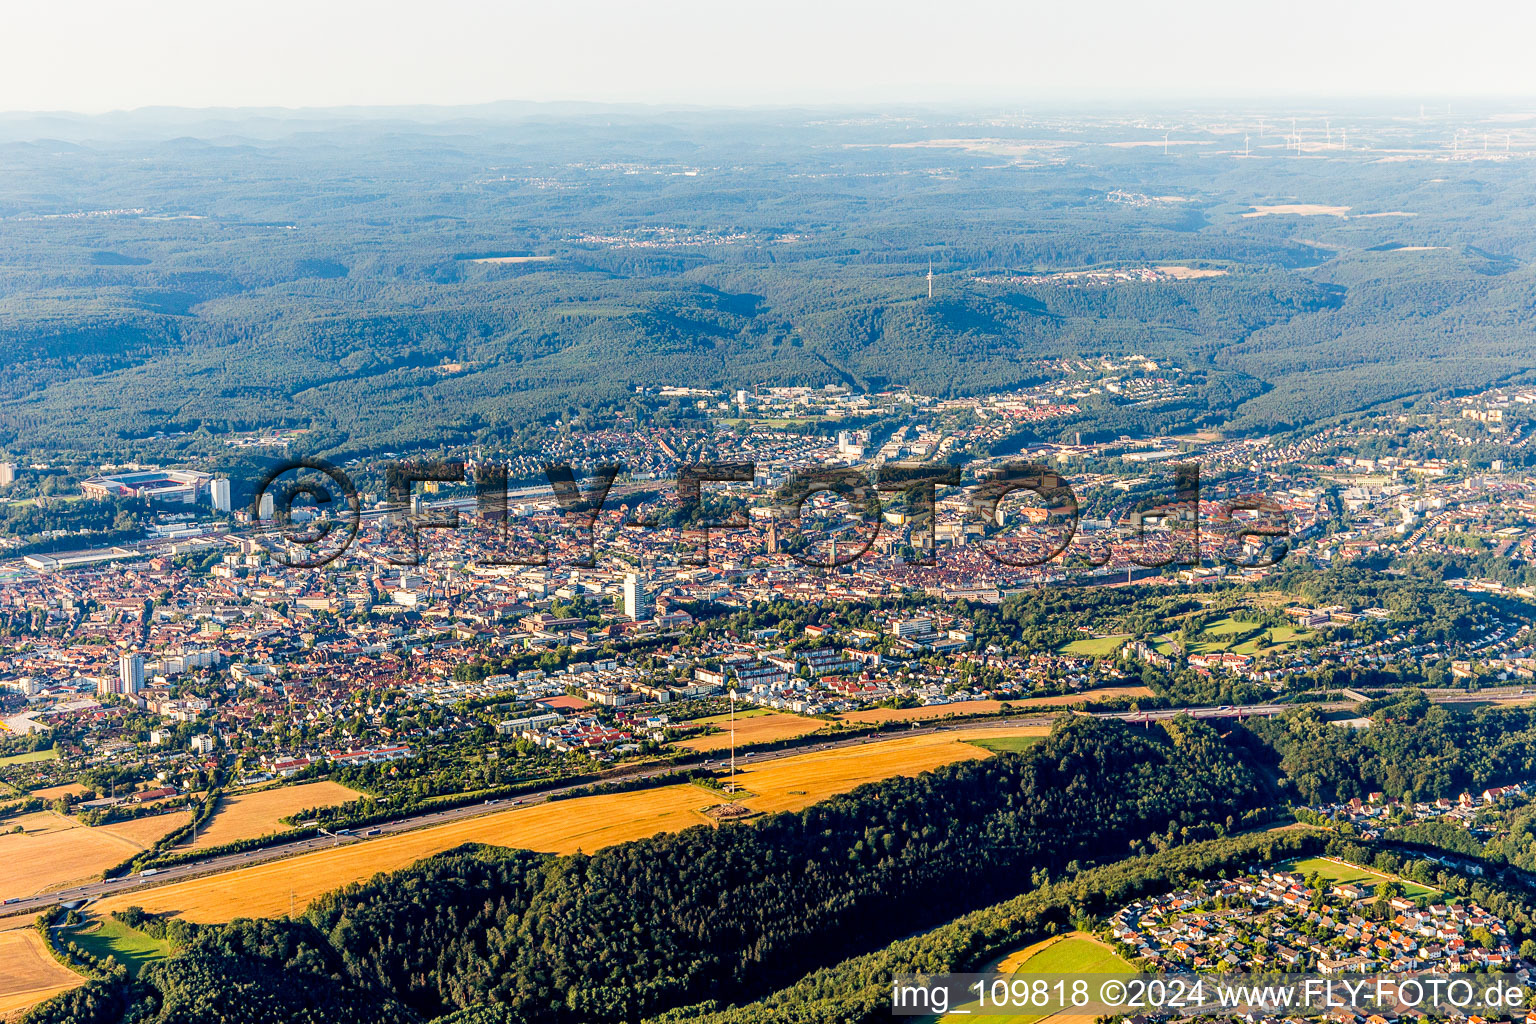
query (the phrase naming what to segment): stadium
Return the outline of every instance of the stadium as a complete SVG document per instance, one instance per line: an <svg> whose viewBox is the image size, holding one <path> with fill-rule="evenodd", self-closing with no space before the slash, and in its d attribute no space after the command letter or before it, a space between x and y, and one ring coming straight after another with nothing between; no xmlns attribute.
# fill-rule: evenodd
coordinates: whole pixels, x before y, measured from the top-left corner
<svg viewBox="0 0 1536 1024"><path fill-rule="evenodd" d="M115 497L140 498L146 500L192 503L207 492L212 476L208 474L174 470L147 469L133 472L93 477L82 482L81 487L86 497L96 499Z"/></svg>

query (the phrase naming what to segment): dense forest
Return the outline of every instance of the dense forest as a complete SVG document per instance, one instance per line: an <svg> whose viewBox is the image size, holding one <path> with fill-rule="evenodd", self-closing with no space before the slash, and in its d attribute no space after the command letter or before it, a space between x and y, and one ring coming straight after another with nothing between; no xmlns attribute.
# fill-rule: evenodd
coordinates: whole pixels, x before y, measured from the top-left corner
<svg viewBox="0 0 1536 1024"><path fill-rule="evenodd" d="M1395 798L1430 799L1526 780L1536 775L1536 710L1525 707L1484 707L1466 715L1428 702L1421 691L1410 692L1369 705L1371 728L1349 729L1330 723L1315 709L1303 709L1279 718L1250 720L1246 726L1271 750L1293 798L1302 803L1335 802L1379 791Z"/></svg>
<svg viewBox="0 0 1536 1024"><path fill-rule="evenodd" d="M869 785L811 807L742 826L702 827L563 858L490 848L463 850L348 888L319 901L297 922L238 922L222 928L159 924L182 945L178 955L145 969L132 993L101 993L110 1006L101 1017L75 1017L76 1024L109 1020L129 1002L157 1008L146 1021L179 1021L205 985L200 1020L260 1024L317 1019L339 1000L384 1020L420 1020L480 1004L498 1003L523 1022L621 1022L704 1000L732 1002L758 997L807 973L1090 865L1222 835L1251 820L1261 801L1260 781L1208 725L1180 720L1154 732L1105 721L1069 719L1033 749ZM33 1021L62 1020L44 1007ZM239 981L221 995L219 978Z"/></svg>
<svg viewBox="0 0 1536 1024"><path fill-rule="evenodd" d="M941 927L816 972L760 1001L726 1009L710 1002L658 1015L650 1024L869 1024L891 1020L890 978L897 974L935 974L981 970L995 956L1070 929L1094 930L1107 913L1136 898L1200 884L1200 880L1319 852L1438 887L1452 897L1466 898L1490 910L1511 926L1511 936L1526 950L1536 946L1531 887L1466 877L1424 858L1359 844L1318 831L1262 831L1192 844L1087 870L1076 876L1045 885L1019 897L961 917ZM467 1010L438 1024L517 1024L516 1019L495 1006Z"/></svg>
<svg viewBox="0 0 1536 1024"><path fill-rule="evenodd" d="M943 973L979 970L989 957L1045 937L1088 924L1120 905L1143 894L1162 892L1220 872L1318 851L1323 845L1323 836L1301 832L1259 832L1226 839L1203 841L1098 867L1043 885L1023 895L960 917L941 927L813 973L759 1001L732 1008L706 1003L674 1010L655 1018L655 1024L870 1024L891 1019L889 978L898 973ZM517 1024L514 1019L489 1008L466 1011L439 1024Z"/></svg>
<svg viewBox="0 0 1536 1024"><path fill-rule="evenodd" d="M633 112L474 112L409 120L352 114L254 119L156 116L0 125L0 217L7 239L0 294L0 448L90 459L125 454L158 459L224 457L227 432L302 427L310 452L360 455L413 446L536 443L540 427L650 419L668 412L635 389L661 385L845 384L956 396L1039 381L1053 358L1137 352L1182 369L1195 390L1166 404L1091 401L1047 432L1096 436L1230 421L1239 428L1276 429L1414 394L1477 387L1518 372L1535 354L1525 320L1536 299L1529 172L1523 160L1442 160L1447 126L1361 112L1351 127L1351 148L1286 160L1270 143L1237 160L1217 119L1191 149L1171 154L1127 144L1146 133L1123 119L1004 118L987 123L988 145L966 145L975 123L944 118ZM1148 269L1173 263L1220 276L1064 282L1052 274L1087 269ZM1001 159L991 147L1014 138L1028 155ZM931 301L923 277L932 259L937 280ZM1383 161L1383 149L1424 155Z"/></svg>
<svg viewBox="0 0 1536 1024"><path fill-rule="evenodd" d="M1327 833L1250 831L1284 803L1338 800L1375 791L1422 799L1531 777L1536 771L1536 709L1495 707L1457 714L1411 691L1366 703L1370 729L1340 728L1311 708L1218 731L1183 718L1147 731L1107 719L1065 718L1032 749L871 784L797 812L772 815L748 825L700 827L567 857L485 847L466 847L322 897L297 919L202 926L128 911L125 921L173 944L175 955L146 967L134 981L113 973L33 1011L32 1024L211 1021L282 1024L327 1020L413 1024L442 1018L455 1024L574 1024L580 1022L872 1021L882 1011L883 981L894 970L960 970L1002 947L1088 923L1116 901L1257 860L1316 851ZM1529 866L1533 815L1525 805L1510 808L1498 839L1481 852L1422 830L1396 829L1387 839L1409 850L1341 848L1341 854L1463 893L1468 885L1414 851L1444 849L1519 867ZM1536 938L1536 922L1519 893L1504 893L1491 881L1470 883L1478 900L1499 907L1525 938Z"/></svg>

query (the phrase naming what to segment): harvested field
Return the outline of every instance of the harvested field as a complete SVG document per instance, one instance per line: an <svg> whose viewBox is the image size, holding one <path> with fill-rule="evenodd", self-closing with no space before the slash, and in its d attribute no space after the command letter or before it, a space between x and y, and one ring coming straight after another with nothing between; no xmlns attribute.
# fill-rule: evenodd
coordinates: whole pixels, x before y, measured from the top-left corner
<svg viewBox="0 0 1536 1024"><path fill-rule="evenodd" d="M81 796L89 791L84 786L78 783L72 783L43 789L34 790L28 795L46 800L55 800L65 796Z"/></svg>
<svg viewBox="0 0 1536 1024"><path fill-rule="evenodd" d="M200 829L193 849L209 848L289 830L291 826L282 823L280 819L306 809L345 803L356 799L361 795L349 788L333 782L325 781L293 786L286 786L225 796L206 827Z"/></svg>
<svg viewBox="0 0 1536 1024"><path fill-rule="evenodd" d="M131 906L175 914L196 922L219 922L239 916L281 916L304 907L321 894L380 872L397 870L423 858L470 842L562 853L591 852L606 846L708 823L701 811L722 801L720 793L693 785L674 785L651 790L586 797L509 810L390 837L361 842L203 878L110 897L93 908L101 916ZM910 775L959 760L989 756L988 752L965 741L976 737L1043 734L1043 729L967 729L884 741L778 759L739 772L737 783L751 795L741 800L750 810L768 812L799 809L864 783L896 775Z"/></svg>
<svg viewBox="0 0 1536 1024"><path fill-rule="evenodd" d="M1283 204L1279 205L1255 205L1252 210L1241 215L1245 218L1253 218L1274 215L1318 216L1324 215L1347 218L1351 207L1347 206L1331 206L1315 204Z"/></svg>
<svg viewBox="0 0 1536 1024"><path fill-rule="evenodd" d="M1196 268L1178 265L1160 265L1155 268L1177 280L1190 280L1223 276L1227 275L1228 271L1222 269L1202 268Z"/></svg>
<svg viewBox="0 0 1536 1024"><path fill-rule="evenodd" d="M543 255L516 255L512 256L493 256L474 258L468 261L477 264L515 264L547 261L552 260L553 256Z"/></svg>
<svg viewBox="0 0 1536 1024"><path fill-rule="evenodd" d="M93 828L47 810L26 815L8 821L8 825L22 825L24 834L0 835L0 898L22 897L95 879L104 870L147 848L160 837L190 821L190 811L181 811Z"/></svg>
<svg viewBox="0 0 1536 1024"><path fill-rule="evenodd" d="M750 744L769 742L806 735L824 727L826 722L792 714L768 713L744 717L738 714L735 724L735 742L738 747ZM702 752L709 752L729 749L731 741L729 716L707 720L723 732L678 742L676 746Z"/></svg>
<svg viewBox="0 0 1536 1024"><path fill-rule="evenodd" d="M30 919L15 919L0 924L0 987L0 1017L9 1018L53 996L83 984L86 979L64 967L47 952Z"/></svg>
<svg viewBox="0 0 1536 1024"><path fill-rule="evenodd" d="M1046 734L1045 728L988 729L975 728L885 740L776 760L738 773L737 783L752 796L740 801L752 809L767 812L795 810L869 782L901 775L909 776L956 761L989 756L989 752L966 742L973 739Z"/></svg>
<svg viewBox="0 0 1536 1024"><path fill-rule="evenodd" d="M1125 149L1144 148L1162 148L1182 146L1201 146L1214 144L1214 140L1188 140L1156 138L1156 139L1119 141L1106 143L1108 147Z"/></svg>

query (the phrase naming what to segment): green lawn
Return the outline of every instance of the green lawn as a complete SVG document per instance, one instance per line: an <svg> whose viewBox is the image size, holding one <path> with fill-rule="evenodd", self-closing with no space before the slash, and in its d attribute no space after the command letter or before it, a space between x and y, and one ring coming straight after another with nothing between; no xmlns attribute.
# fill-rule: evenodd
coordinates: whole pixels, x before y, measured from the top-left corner
<svg viewBox="0 0 1536 1024"><path fill-rule="evenodd" d="M1241 644L1247 635L1262 627L1256 622L1234 619L1229 616L1214 621L1205 627L1199 635L1199 639L1190 644L1189 654L1210 654L1228 651Z"/></svg>
<svg viewBox="0 0 1536 1024"><path fill-rule="evenodd" d="M109 917L98 926L87 931L66 933L69 939L97 957L114 957L125 965L135 978L144 965L171 955L170 943L156 939Z"/></svg>
<svg viewBox="0 0 1536 1024"><path fill-rule="evenodd" d="M1131 639L1129 633L1109 636L1078 639L1064 645L1057 650L1058 654L1083 657L1112 657L1127 640Z"/></svg>
<svg viewBox="0 0 1536 1024"><path fill-rule="evenodd" d="M1311 632L1287 625L1264 629L1260 623L1228 616L1211 622L1189 646L1188 654L1209 654L1229 651L1241 655L1252 656L1311 637ZM1174 652L1174 634L1165 634L1149 638L1155 651L1166 656L1172 656ZM1260 649L1258 641L1267 636L1269 641L1267 648Z"/></svg>
<svg viewBox="0 0 1536 1024"><path fill-rule="evenodd" d="M1269 641L1266 651L1284 647L1298 641L1310 638L1312 633L1289 626L1278 626L1267 630ZM1250 655L1261 653L1257 641L1267 633L1261 633L1256 637L1233 647L1232 651L1237 654Z"/></svg>
<svg viewBox="0 0 1536 1024"><path fill-rule="evenodd" d="M1020 753L1026 751L1039 742L1044 737L1032 736L1004 736L966 740L970 744L995 753Z"/></svg>
<svg viewBox="0 0 1536 1024"><path fill-rule="evenodd" d="M1360 866L1332 861L1319 857L1289 863L1286 868L1306 877L1315 873L1324 879L1338 883L1354 882L1372 888L1395 877ZM1407 896L1412 897L1429 894L1435 894L1440 891L1405 879L1398 879L1403 883Z"/></svg>
<svg viewBox="0 0 1536 1024"><path fill-rule="evenodd" d="M57 748L49 748L41 751L37 751L0 758L0 766L21 764L52 760L57 760L60 756Z"/></svg>
<svg viewBox="0 0 1536 1024"><path fill-rule="evenodd" d="M1131 965L1111 949L1099 942L1090 938L1070 935L1036 952L1011 970L1015 973L1102 973L1135 972Z"/></svg>

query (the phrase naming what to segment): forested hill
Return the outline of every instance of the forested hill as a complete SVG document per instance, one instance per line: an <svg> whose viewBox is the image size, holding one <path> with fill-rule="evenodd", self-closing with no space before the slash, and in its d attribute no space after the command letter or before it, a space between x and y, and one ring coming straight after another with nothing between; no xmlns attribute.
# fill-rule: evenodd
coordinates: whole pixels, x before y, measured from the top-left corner
<svg viewBox="0 0 1536 1024"><path fill-rule="evenodd" d="M1208 725L1179 720L1157 730L1132 729L1118 722L1072 718L1026 754L1006 754L867 786L804 810L738 826L702 827L569 857L469 848L354 886L319 901L297 922L171 929L182 952L145 970L133 987L99 986L34 1013L33 1022L105 1023L136 1001L154 1024L188 1021L287 1024L323 1019L340 1004L355 1006L336 1020L417 1021L477 1005L499 1003L513 1022L622 1022L711 998L729 1002L758 997L815 970L1088 865L1236 829L1259 800L1256 779ZM98 1018L86 1004L94 998L104 1009Z"/></svg>
<svg viewBox="0 0 1536 1024"><path fill-rule="evenodd" d="M444 443L514 441L535 424L645 414L636 386L846 383L867 390L904 384L939 396L1001 389L1037 379L1058 356L1138 352L1183 369L1197 386L1193 398L1135 421L1142 427L1227 420L1263 430L1431 389L1476 387L1531 365L1536 227L1529 139L1517 130L1512 152L1452 160L1450 138L1480 120L1407 122L1387 110L1334 116L1350 126L1349 149L1317 140L1296 156L1253 110L1146 118L745 113L603 112L476 111L432 117L164 115L0 124L0 448L170 457L219 449L222 432L283 426L314 428L308 449L360 452ZM1144 277L1165 264L1221 276ZM1058 276L1086 269L1127 271L1121 280ZM1180 144L1162 152L1163 125L1179 125ZM1106 431L1125 426L1098 409Z"/></svg>
<svg viewBox="0 0 1536 1024"><path fill-rule="evenodd" d="M1372 720L1370 729L1340 729L1309 708L1279 718L1251 720L1247 726L1273 754L1278 768L1284 773L1291 800L1306 804L1343 801L1377 792L1405 800L1431 800L1529 780L1536 772L1536 711L1528 707L1485 707L1464 715L1429 702L1419 690L1364 705Z"/></svg>

